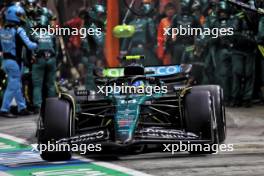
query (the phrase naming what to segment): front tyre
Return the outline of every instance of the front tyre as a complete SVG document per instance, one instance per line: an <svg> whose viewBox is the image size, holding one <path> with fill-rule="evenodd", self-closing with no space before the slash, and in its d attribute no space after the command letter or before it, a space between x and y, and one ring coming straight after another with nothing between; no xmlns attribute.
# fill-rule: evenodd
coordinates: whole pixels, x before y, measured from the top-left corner
<svg viewBox="0 0 264 176"><path fill-rule="evenodd" d="M206 85L202 86L194 86L192 90L195 91L209 91L211 94L214 100L215 115L216 115L217 126L219 138L219 142L222 143L225 141L226 137L226 120L224 103L223 90L220 86L214 85Z"/></svg>
<svg viewBox="0 0 264 176"><path fill-rule="evenodd" d="M60 139L70 137L72 133L72 110L69 102L62 100L58 98L48 98L44 104L42 118L43 116L43 129L44 129L43 133L39 139L39 143L48 145L47 144ZM44 151L41 153L41 157L43 160L52 161L61 161L70 160L71 158L71 152L69 151Z"/></svg>
<svg viewBox="0 0 264 176"><path fill-rule="evenodd" d="M217 131L217 126L215 121L214 112L213 99L209 91L197 91L191 90L191 92L186 95L185 100L185 116L186 130L189 132L196 133L194 134L200 135L200 139L202 140L211 141L210 143L204 144L205 143L197 144L200 146L195 148L195 150L189 151L189 153L194 154L209 154L216 153L216 150L214 150L213 145L217 144L218 145L219 143Z"/></svg>

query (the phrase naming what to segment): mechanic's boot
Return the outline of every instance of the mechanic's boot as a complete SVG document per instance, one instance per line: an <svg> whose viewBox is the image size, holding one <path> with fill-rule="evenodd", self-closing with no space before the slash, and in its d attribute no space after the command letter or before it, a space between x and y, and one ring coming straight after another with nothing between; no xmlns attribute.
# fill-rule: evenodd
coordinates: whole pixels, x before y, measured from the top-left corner
<svg viewBox="0 0 264 176"><path fill-rule="evenodd" d="M32 115L34 114L26 109L22 109L19 113L18 111L18 115L21 116L27 116Z"/></svg>
<svg viewBox="0 0 264 176"><path fill-rule="evenodd" d="M10 118L17 118L17 116L9 112L0 111L0 115L1 117Z"/></svg>

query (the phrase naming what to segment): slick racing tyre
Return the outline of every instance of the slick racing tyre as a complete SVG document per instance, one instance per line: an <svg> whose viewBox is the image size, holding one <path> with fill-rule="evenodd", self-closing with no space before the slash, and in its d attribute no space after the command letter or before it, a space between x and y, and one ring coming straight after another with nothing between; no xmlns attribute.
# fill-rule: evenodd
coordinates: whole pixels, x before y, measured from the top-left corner
<svg viewBox="0 0 264 176"><path fill-rule="evenodd" d="M69 102L56 98L48 98L45 103L42 116L43 118L43 128L44 130L39 141L40 144L47 144L60 139L70 137L72 133L72 110ZM56 151L44 151L41 153L41 157L43 160L52 161L59 161L70 160L71 158L71 152L69 151L58 151L54 150Z"/></svg>
<svg viewBox="0 0 264 176"><path fill-rule="evenodd" d="M211 95L213 96L214 100L215 113L218 127L219 142L222 143L225 141L226 135L226 123L225 108L224 103L223 90L220 86L214 85L205 85L203 86L194 86L192 90L195 91L199 91L203 90L206 91L210 91Z"/></svg>
<svg viewBox="0 0 264 176"><path fill-rule="evenodd" d="M211 154L216 152L217 151L212 148L214 144L219 144L217 129L215 123L213 100L211 95L209 91L194 91L190 90L192 91L186 95L185 100L185 112L184 110L185 116L186 129L188 132L192 132L198 135L202 135L200 137L201 140L207 140L212 142L205 144L201 142L200 147L195 150L188 151L190 152L188 153L195 154ZM210 147L208 151L208 146Z"/></svg>

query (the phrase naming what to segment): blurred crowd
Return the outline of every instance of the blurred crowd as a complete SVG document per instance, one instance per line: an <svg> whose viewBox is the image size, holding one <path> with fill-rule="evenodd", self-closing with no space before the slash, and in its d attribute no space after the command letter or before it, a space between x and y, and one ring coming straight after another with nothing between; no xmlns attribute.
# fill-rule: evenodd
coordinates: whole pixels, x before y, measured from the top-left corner
<svg viewBox="0 0 264 176"><path fill-rule="evenodd" d="M231 107L252 106L253 100L263 101L264 91L264 17L263 13L264 3L260 0L242 0L238 1L222 0L143 0L133 5L133 0L120 0L120 22L135 26L135 32L131 37L120 39L120 57L127 55L145 55L144 65L193 64L192 80L193 84L220 84L224 90L226 105ZM46 97L53 97L63 87L70 88L83 85L88 90L95 91L94 69L106 67L105 46L107 15L107 1L97 1L82 4L79 8L75 9L71 19L62 19L59 9L56 13L51 11L47 0L7 0L0 3L1 14L0 41L1 66L0 77L0 84L1 116L12 117L19 115L29 115L33 113L39 113L42 101ZM194 28L206 28L215 29L232 28L235 35L214 37L207 35L194 35L176 36L164 35L167 28L181 28L179 27ZM44 36L40 33L32 33L32 28L45 28L49 26L57 26L71 29L76 28L96 29L100 28L102 32L100 35L88 35L84 38L79 35L65 36L56 36L48 34ZM12 111L12 102L15 98L17 106L16 110ZM53 1L55 8L60 8L59 1Z"/></svg>
<svg viewBox="0 0 264 176"><path fill-rule="evenodd" d="M193 84L219 84L224 90L226 106L237 107L243 106L252 107L253 99L262 101L263 97L264 70L263 59L263 40L264 28L263 1L245 0L236 1L216 0L185 0L173 1L168 1L164 4L162 13L156 13L158 9L152 10L148 0L143 2L142 10L148 15L140 16L134 16L128 24L136 26L136 33L130 38L126 39L122 44L122 50L123 54L142 54L146 56L145 65L189 64L193 64ZM166 28L201 28L220 29L233 29L233 35L226 36L220 34L217 38L212 35L180 35L176 36L164 35Z"/></svg>

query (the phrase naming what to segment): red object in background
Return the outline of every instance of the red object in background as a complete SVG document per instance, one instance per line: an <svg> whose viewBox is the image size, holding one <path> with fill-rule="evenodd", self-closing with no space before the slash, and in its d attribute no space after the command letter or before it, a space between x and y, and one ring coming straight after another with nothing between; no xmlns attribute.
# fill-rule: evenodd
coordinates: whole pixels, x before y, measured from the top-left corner
<svg viewBox="0 0 264 176"><path fill-rule="evenodd" d="M201 15L203 16L200 16L199 22L200 20L200 25L204 25L206 20L205 16Z"/></svg>
<svg viewBox="0 0 264 176"><path fill-rule="evenodd" d="M65 26L72 28L82 29L81 28L83 27L84 21L79 17L75 17L65 23ZM70 46L68 45L67 47L71 48L75 48L79 49L81 46L81 41L80 34L76 35L73 35L69 37L69 42Z"/></svg>
<svg viewBox="0 0 264 176"><path fill-rule="evenodd" d="M161 60L164 65L169 65L171 62L170 55L166 53L165 52L165 45L167 38L166 34L165 36L164 33L164 28L169 28L171 25L171 20L167 17L163 18L160 22L159 27L158 25L157 42L158 42L157 53L158 58Z"/></svg>
<svg viewBox="0 0 264 176"><path fill-rule="evenodd" d="M118 58L119 54L119 40L113 36L113 28L117 25L119 24L119 0L108 0L107 3L107 17L106 36L105 49L105 53L107 64L110 67L115 67L119 66L119 62Z"/></svg>

